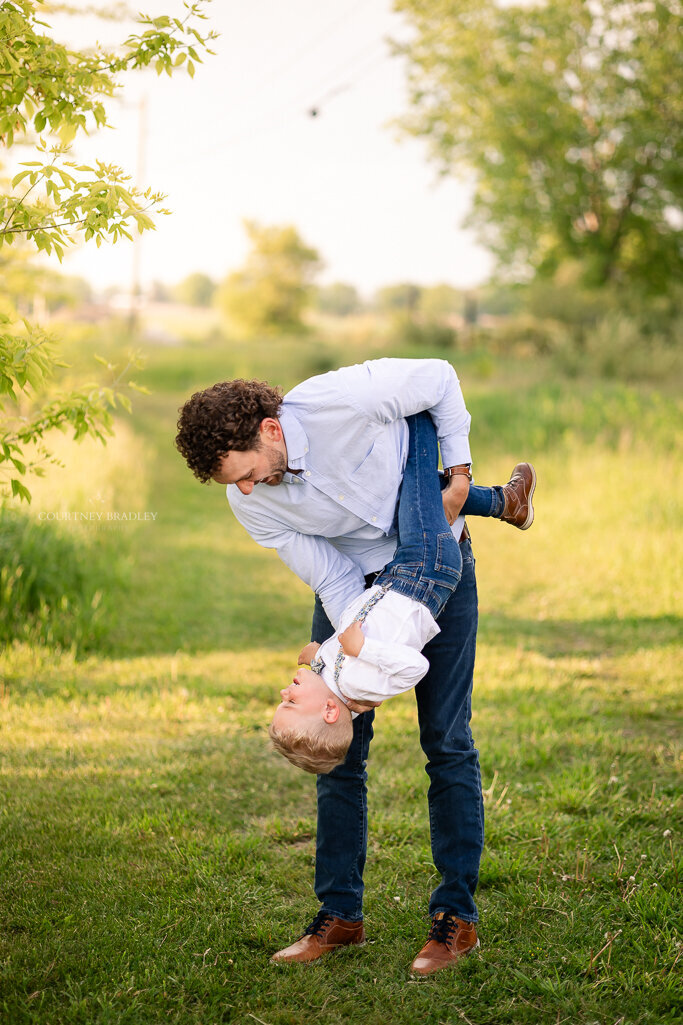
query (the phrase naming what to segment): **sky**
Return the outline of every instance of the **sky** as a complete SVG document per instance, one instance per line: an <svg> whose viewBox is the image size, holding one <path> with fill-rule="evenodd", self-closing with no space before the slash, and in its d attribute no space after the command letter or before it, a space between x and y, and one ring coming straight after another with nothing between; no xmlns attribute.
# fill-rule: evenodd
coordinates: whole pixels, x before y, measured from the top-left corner
<svg viewBox="0 0 683 1025"><path fill-rule="evenodd" d="M492 260L461 225L469 207L471 190L466 182L440 177L423 141L402 137L390 123L408 109L403 62L391 56L386 37L405 38L406 26L387 0L216 0L208 6L209 21L202 23L221 34L193 79L182 71L171 78L148 72L125 76L121 100L108 107L112 128L75 144L78 160L102 159L122 166L142 182L166 193L172 216L159 218L157 231L144 233L138 247L142 285L157 281L173 284L195 270L219 280L243 262L248 249L242 221L246 218L265 224L294 224L307 244L317 247L325 264L321 282L348 281L367 294L384 285L409 280L423 285L444 281L459 287L472 287L490 275ZM87 245L64 260L63 270L86 277L96 286L129 286L132 279L132 244L119 243L97 250ZM50 19L56 34L74 46L121 41L129 27L84 16ZM183 16L181 0L153 0L141 8L147 13Z"/></svg>

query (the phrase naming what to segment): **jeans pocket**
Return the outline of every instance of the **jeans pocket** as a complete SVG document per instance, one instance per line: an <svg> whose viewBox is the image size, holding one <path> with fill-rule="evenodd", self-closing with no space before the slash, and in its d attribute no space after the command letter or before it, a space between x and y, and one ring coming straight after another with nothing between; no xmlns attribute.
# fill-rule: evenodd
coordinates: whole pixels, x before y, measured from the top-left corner
<svg viewBox="0 0 683 1025"><path fill-rule="evenodd" d="M400 563L391 569L391 575L402 578L412 580L416 579L421 575L423 568L422 563L415 563L411 564L405 563Z"/></svg>
<svg viewBox="0 0 683 1025"><path fill-rule="evenodd" d="M462 558L463 566L474 566L476 562L473 553L470 539L469 538L462 542L461 542L459 546Z"/></svg>
<svg viewBox="0 0 683 1025"><path fill-rule="evenodd" d="M440 572L451 575L456 579L460 579L462 562L459 546L451 531L437 534L435 569Z"/></svg>

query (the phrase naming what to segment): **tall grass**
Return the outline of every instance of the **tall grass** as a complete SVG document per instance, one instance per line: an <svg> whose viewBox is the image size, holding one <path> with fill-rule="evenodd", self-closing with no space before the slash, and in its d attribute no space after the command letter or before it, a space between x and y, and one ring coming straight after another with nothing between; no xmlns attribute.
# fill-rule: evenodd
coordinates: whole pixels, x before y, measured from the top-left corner
<svg viewBox="0 0 683 1025"><path fill-rule="evenodd" d="M14 510L0 509L0 643L22 640L49 647L72 648L81 651L99 647L107 609L102 600L111 577L104 560L95 558L79 539L64 533L51 523L38 523Z"/></svg>

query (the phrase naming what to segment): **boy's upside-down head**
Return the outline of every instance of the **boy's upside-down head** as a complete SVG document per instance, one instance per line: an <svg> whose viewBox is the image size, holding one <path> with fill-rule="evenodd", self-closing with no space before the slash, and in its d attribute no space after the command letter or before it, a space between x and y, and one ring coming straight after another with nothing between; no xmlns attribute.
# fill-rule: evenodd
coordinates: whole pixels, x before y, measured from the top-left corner
<svg viewBox="0 0 683 1025"><path fill-rule="evenodd" d="M269 736L275 748L296 766L315 774L328 773L344 761L353 737L352 715L344 703L328 688L321 676L306 668L300 667L290 685L280 691L282 700L275 713L269 729Z"/></svg>

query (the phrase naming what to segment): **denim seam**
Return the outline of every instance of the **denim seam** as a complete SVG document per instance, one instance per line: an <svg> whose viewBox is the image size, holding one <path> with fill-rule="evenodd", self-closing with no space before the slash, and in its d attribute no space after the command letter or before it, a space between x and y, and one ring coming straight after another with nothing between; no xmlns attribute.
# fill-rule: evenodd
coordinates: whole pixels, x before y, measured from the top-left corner
<svg viewBox="0 0 683 1025"><path fill-rule="evenodd" d="M358 792L359 796L359 809L360 813L358 817L359 825L359 832L357 840L357 849L356 866L364 845L364 839L367 829L367 810L365 806L363 795L363 787L365 782L363 778L364 769L363 765L362 754L365 748L366 725L364 718L361 727L362 732L360 749L361 757L359 767L361 784ZM356 920L362 917L362 891L363 885L361 872L361 883L360 906L357 911ZM352 889L351 882L351 869L348 879L349 888Z"/></svg>

